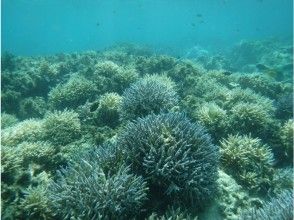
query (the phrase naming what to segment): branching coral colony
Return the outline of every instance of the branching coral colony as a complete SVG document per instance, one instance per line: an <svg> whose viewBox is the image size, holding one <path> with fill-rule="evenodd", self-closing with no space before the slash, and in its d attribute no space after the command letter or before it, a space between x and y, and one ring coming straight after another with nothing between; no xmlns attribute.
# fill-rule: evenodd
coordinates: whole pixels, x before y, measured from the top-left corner
<svg viewBox="0 0 294 220"><path fill-rule="evenodd" d="M2 55L2 115L1 120L2 130L1 171L2 219L9 219L203 219L291 219L293 175L293 107L292 74L287 67L293 58L286 45L276 42L255 41L239 43L229 55L215 56L208 53L192 60L177 59L166 55L155 55L147 48L131 45L121 45L102 52L90 52L39 57L20 57L7 53Z"/></svg>

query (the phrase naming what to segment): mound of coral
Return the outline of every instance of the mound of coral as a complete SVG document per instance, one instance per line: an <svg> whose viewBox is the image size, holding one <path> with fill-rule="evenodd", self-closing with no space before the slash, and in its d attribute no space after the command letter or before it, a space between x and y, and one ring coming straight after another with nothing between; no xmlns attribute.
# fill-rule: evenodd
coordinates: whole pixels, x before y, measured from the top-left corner
<svg viewBox="0 0 294 220"><path fill-rule="evenodd" d="M1 59L2 72L1 103L1 191L2 207L1 218L6 219L216 219L291 219L293 176L293 102L292 63L293 57L288 45L273 40L263 41L242 41L226 54L194 53L198 55L189 59L180 59L167 55L156 54L146 47L131 45L119 45L100 52L91 51L82 53L62 54L43 57L22 57L3 52Z"/></svg>

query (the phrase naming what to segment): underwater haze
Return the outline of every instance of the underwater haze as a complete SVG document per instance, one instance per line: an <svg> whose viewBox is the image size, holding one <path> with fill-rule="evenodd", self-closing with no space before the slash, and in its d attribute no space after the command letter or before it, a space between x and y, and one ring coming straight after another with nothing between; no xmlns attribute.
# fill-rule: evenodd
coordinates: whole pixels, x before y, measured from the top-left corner
<svg viewBox="0 0 294 220"><path fill-rule="evenodd" d="M293 105L293 2L289 0L2 0L1 65L1 219L8 220L232 220L293 220L293 136L294 132Z"/></svg>
<svg viewBox="0 0 294 220"><path fill-rule="evenodd" d="M231 0L133 0L50 0L2 0L2 51L8 51L20 55L38 55L89 50L100 50L117 43L137 43L149 45L163 51L181 54L184 50L197 45L214 50L222 49L232 45L243 39L260 39L266 37L274 37L292 40L293 25L292 18L293 0L249 0L245 1Z"/></svg>

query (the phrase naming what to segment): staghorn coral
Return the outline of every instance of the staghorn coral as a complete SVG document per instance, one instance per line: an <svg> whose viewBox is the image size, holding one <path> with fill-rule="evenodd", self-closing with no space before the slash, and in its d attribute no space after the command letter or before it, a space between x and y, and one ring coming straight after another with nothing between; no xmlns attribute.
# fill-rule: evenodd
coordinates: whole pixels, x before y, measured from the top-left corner
<svg viewBox="0 0 294 220"><path fill-rule="evenodd" d="M153 114L129 123L118 137L118 146L124 150L128 160L132 165L133 170L147 179L151 192L161 199L156 202L165 201L167 204L176 200L193 204L197 207L205 205L214 195L216 187L218 160L218 148L212 144L209 136L200 125L192 123L182 114L170 113L156 115Z"/></svg>
<svg viewBox="0 0 294 220"><path fill-rule="evenodd" d="M158 114L161 110L166 111L170 110L177 105L178 99L174 86L174 84L168 77L164 76L155 75L151 76L148 75L135 83L131 85L132 86L124 91L121 107L121 118L126 120L135 118L145 116L151 113Z"/></svg>
<svg viewBox="0 0 294 220"><path fill-rule="evenodd" d="M177 207L169 207L163 215L159 215L155 213L153 213L145 220L196 220L198 219L197 215L196 217L191 215L188 210L186 210L180 207L176 208Z"/></svg>
<svg viewBox="0 0 294 220"><path fill-rule="evenodd" d="M45 116L43 124L43 128L44 140L45 140L55 145L65 145L70 143L80 138L81 132L81 126L80 121L78 117L78 114L73 111L65 110L64 111L60 111L50 112Z"/></svg>
<svg viewBox="0 0 294 220"><path fill-rule="evenodd" d="M281 193L277 196L272 198L268 201L264 203L263 207L259 208L254 207L247 210L244 210L239 219L242 220L260 220L264 219L271 220L288 220L293 219L293 194L292 190L288 191L285 191Z"/></svg>
<svg viewBox="0 0 294 220"><path fill-rule="evenodd" d="M274 163L273 155L271 151L268 146L262 144L260 139L247 136L233 135L229 135L228 138L221 141L221 162L222 166L227 173L231 175L235 178L237 182L252 192L267 192L271 186L271 182L273 178L273 161Z"/></svg>
<svg viewBox="0 0 294 220"><path fill-rule="evenodd" d="M96 87L94 83L80 76L73 76L75 77L71 77L67 83L58 85L49 92L48 97L49 102L51 106L55 109L62 110L66 108L72 108L74 109L81 105L83 105L88 100L92 100L95 96L97 91Z"/></svg>
<svg viewBox="0 0 294 220"><path fill-rule="evenodd" d="M99 158L103 156L98 153L91 153L66 169L61 170L60 177L58 181L49 185L49 197L52 203L55 213L64 219L130 219L140 212L141 207L146 199L146 194L148 189L143 179L130 173L129 167L121 166L110 174L108 168L102 169Z"/></svg>
<svg viewBox="0 0 294 220"><path fill-rule="evenodd" d="M293 167L284 167L286 168L275 169L275 170L272 183L274 187L273 186L273 190L272 190L274 195L277 195L283 191L293 189L293 173Z"/></svg>

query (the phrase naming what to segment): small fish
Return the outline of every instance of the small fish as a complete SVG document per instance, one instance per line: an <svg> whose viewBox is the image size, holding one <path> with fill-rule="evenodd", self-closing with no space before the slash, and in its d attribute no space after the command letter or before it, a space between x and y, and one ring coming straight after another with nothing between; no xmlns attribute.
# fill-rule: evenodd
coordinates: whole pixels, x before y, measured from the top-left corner
<svg viewBox="0 0 294 220"><path fill-rule="evenodd" d="M98 21L96 24L97 27L101 25L100 24Z"/></svg>
<svg viewBox="0 0 294 220"><path fill-rule="evenodd" d="M223 74L228 76L232 74L233 73L229 71L225 71L221 73L223 73Z"/></svg>
<svg viewBox="0 0 294 220"><path fill-rule="evenodd" d="M262 71L269 70L269 67L265 66L267 65L261 64L260 63L256 65L257 69L260 71Z"/></svg>
<svg viewBox="0 0 294 220"><path fill-rule="evenodd" d="M191 26L196 27L196 25L193 21L193 23L191 23Z"/></svg>
<svg viewBox="0 0 294 220"><path fill-rule="evenodd" d="M235 88L239 86L239 84L238 83L230 82L229 85L233 88Z"/></svg>
<svg viewBox="0 0 294 220"><path fill-rule="evenodd" d="M202 14L198 13L196 16L200 18L202 17Z"/></svg>

